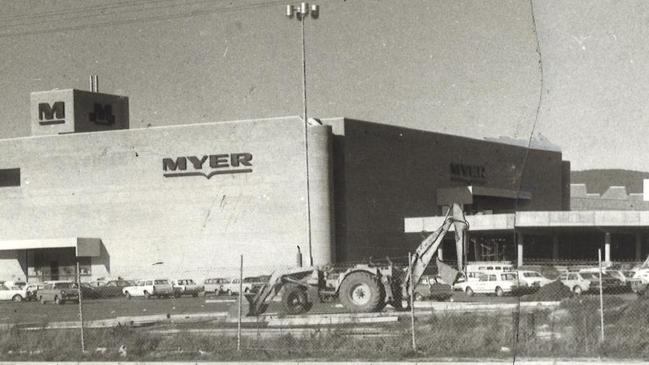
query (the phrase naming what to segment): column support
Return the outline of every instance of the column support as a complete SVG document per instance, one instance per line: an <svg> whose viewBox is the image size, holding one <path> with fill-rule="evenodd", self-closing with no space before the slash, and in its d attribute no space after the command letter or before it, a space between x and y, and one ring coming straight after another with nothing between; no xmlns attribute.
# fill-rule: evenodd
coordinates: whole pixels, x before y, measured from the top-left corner
<svg viewBox="0 0 649 365"><path fill-rule="evenodd" d="M604 262L609 263L611 260L610 250L611 246L611 236L610 232L606 232L605 235L604 257Z"/></svg>
<svg viewBox="0 0 649 365"><path fill-rule="evenodd" d="M523 265L523 250L524 238L523 233L519 232L518 231L516 235L517 243L517 266L519 267Z"/></svg>
<svg viewBox="0 0 649 365"><path fill-rule="evenodd" d="M552 259L553 261L557 261L559 256L559 240L558 235L554 234L552 238Z"/></svg>
<svg viewBox="0 0 649 365"><path fill-rule="evenodd" d="M636 232L635 237L635 261L642 261L642 242L643 234L640 232Z"/></svg>

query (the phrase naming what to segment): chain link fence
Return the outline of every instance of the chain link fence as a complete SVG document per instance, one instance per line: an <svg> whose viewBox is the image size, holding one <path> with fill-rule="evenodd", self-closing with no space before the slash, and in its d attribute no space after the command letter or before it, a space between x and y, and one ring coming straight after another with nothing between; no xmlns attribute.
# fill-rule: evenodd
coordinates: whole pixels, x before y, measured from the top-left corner
<svg viewBox="0 0 649 365"><path fill-rule="evenodd" d="M281 290L271 301L263 314L248 316L248 302L277 268L246 267L244 257L243 268L238 275L214 275L237 266L177 270L161 267L153 285L163 288L165 279L176 286L176 290L145 292L147 280L140 281L140 286L124 277L97 283L81 283L81 301L71 298L64 302L47 300L42 304L38 292L33 300L5 301L0 304L0 360L14 361L59 360L279 360L377 360L490 358L495 359L601 357L644 359L649 355L647 324L649 317L649 297L631 292L628 285L605 286L601 297L596 284L577 293L566 277L538 288L496 296L495 292L484 294L476 287L472 296L456 289L447 299L418 296L410 309L396 309L389 305L376 313L351 313L337 300L325 296L323 303L313 303L308 313L287 315ZM546 263L543 272L556 274L551 280L560 279L564 268L556 269ZM189 278L199 287L194 290Z"/></svg>

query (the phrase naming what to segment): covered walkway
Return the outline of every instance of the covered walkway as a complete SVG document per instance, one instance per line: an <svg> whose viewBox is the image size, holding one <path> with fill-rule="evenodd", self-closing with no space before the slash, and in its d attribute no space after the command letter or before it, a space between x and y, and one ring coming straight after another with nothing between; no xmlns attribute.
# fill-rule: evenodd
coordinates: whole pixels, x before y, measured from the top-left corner
<svg viewBox="0 0 649 365"><path fill-rule="evenodd" d="M480 252L485 251L479 249L478 242L486 237L491 237L506 243L500 248L502 255L498 255L499 247L495 247L496 259L515 259L519 266L531 262L564 263L574 261L597 261L597 250L602 249L604 262L623 262L642 261L649 252L649 211L532 211L509 214L468 215L467 219L470 225L468 251L471 252L468 259L484 260L490 257L478 257ZM404 228L406 233L416 233L432 231L442 223L443 217L416 217L404 219ZM508 248L506 242L511 242Z"/></svg>

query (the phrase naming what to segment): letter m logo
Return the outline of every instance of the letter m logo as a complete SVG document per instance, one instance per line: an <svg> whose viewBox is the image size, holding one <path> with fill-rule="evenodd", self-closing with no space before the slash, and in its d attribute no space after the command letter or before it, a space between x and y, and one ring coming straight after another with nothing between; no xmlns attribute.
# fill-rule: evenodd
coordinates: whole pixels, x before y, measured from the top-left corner
<svg viewBox="0 0 649 365"><path fill-rule="evenodd" d="M98 103L94 103L94 112L89 112L89 120L98 124L107 125L111 125L115 123L115 117L112 112L112 105L108 104L104 105Z"/></svg>
<svg viewBox="0 0 649 365"><path fill-rule="evenodd" d="M39 124L44 125L57 124L61 124L65 123L65 103L61 101L57 101L51 105L48 103L38 103L38 112Z"/></svg>

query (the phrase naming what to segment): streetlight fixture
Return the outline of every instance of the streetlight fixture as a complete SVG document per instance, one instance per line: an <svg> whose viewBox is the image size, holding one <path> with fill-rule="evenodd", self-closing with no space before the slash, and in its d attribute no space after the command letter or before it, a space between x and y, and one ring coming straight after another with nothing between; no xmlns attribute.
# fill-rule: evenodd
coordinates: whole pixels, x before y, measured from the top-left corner
<svg viewBox="0 0 649 365"><path fill-rule="evenodd" d="M301 24L302 77L303 99L303 114L304 130L305 152L306 178L306 200L307 222L307 238L309 250L309 255L310 265L313 265L311 225L310 196L309 175L308 131L307 130L308 126L307 103L306 74L305 36L305 21L309 16L315 20L319 15L319 6L315 4L310 4L303 2L298 5L286 5L286 11L285 15L290 18L295 17Z"/></svg>

